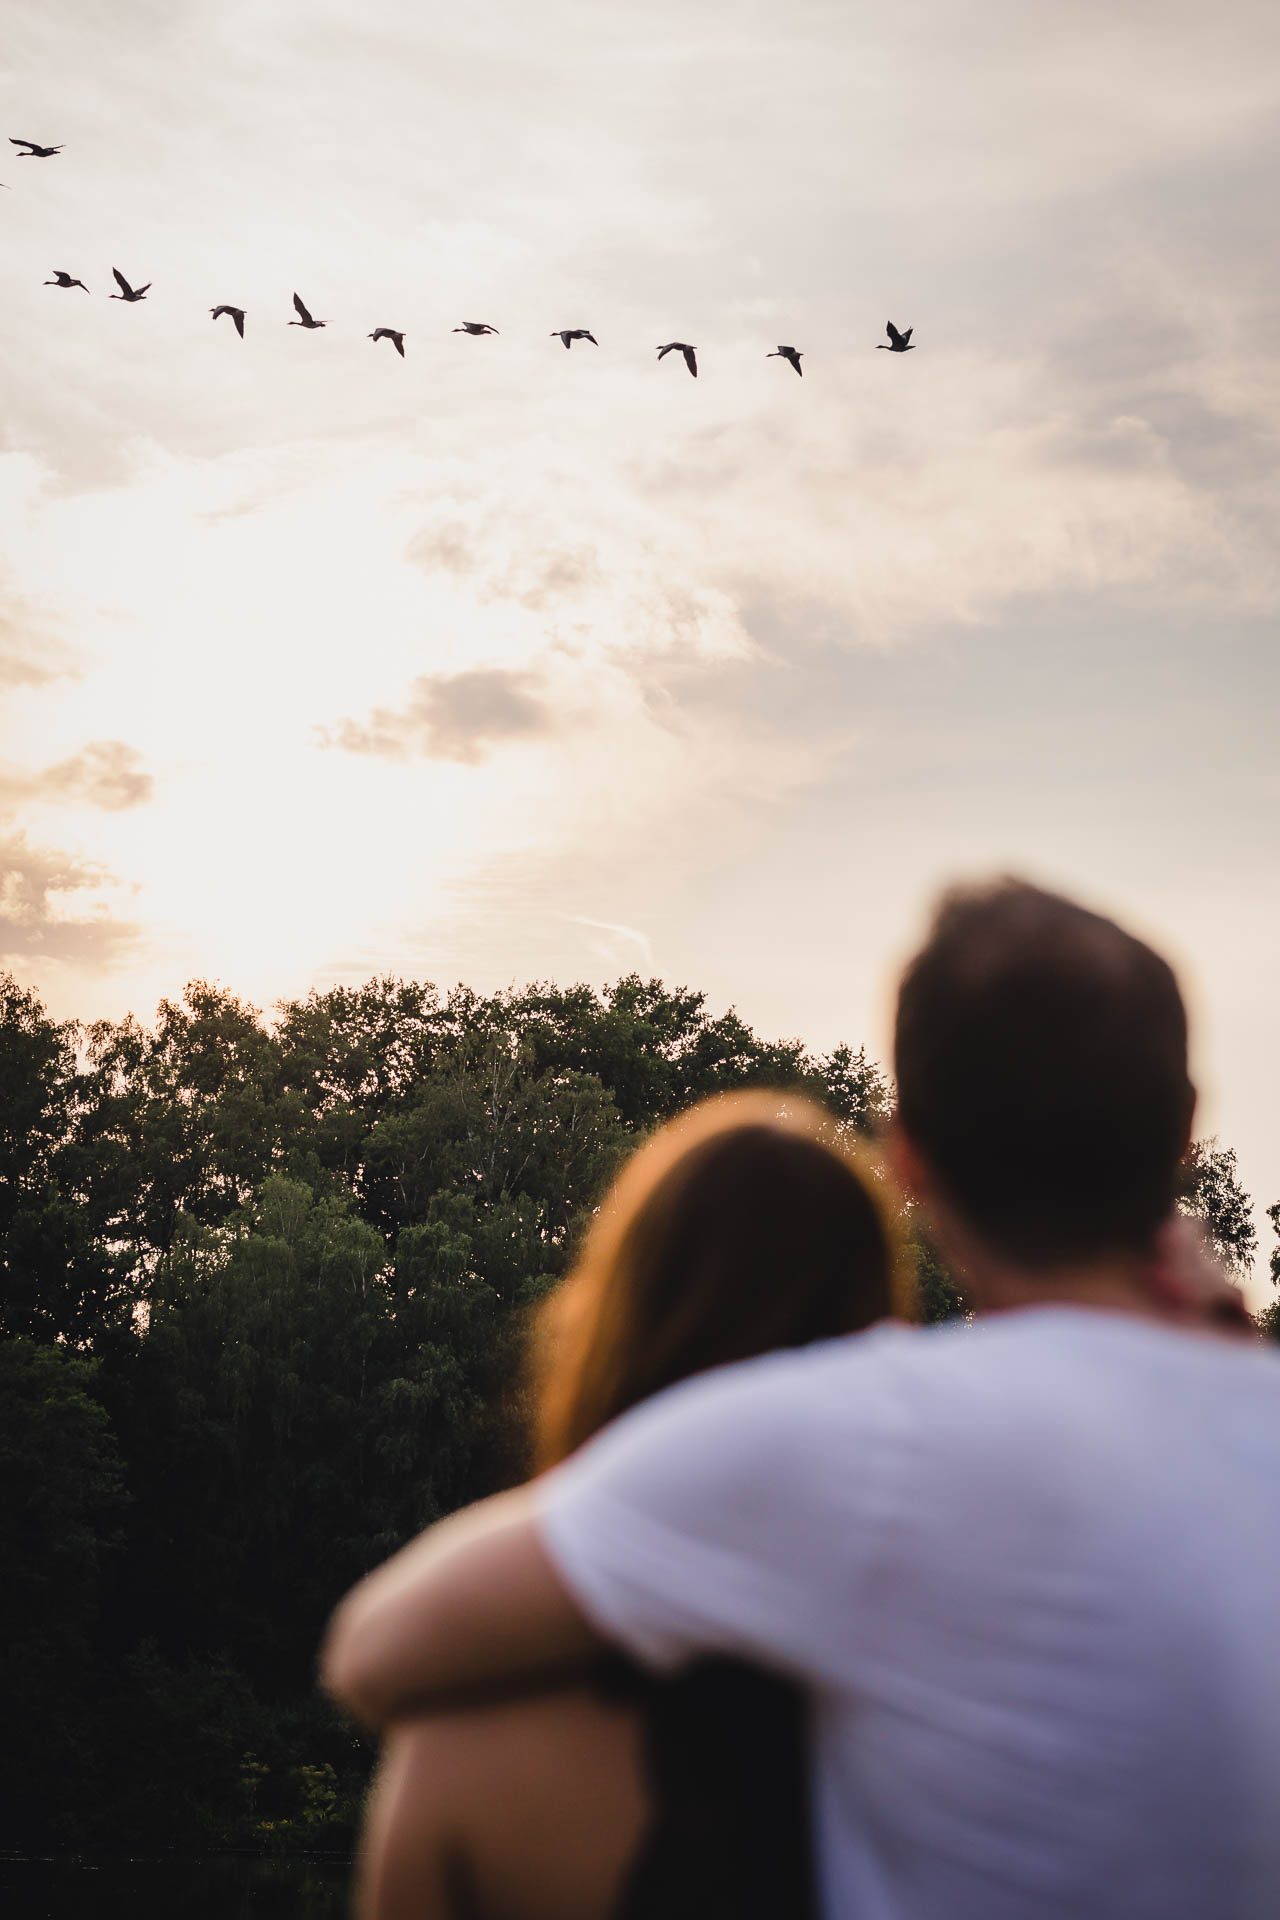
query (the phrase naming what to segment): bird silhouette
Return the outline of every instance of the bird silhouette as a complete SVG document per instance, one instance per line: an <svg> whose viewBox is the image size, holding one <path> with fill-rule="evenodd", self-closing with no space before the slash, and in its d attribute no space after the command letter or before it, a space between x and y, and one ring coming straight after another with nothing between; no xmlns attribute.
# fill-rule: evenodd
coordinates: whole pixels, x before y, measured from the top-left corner
<svg viewBox="0 0 1280 1920"><path fill-rule="evenodd" d="M216 320L219 316L228 315L232 318L238 335L243 339L245 314L243 310L227 304L221 304L210 310L211 316Z"/></svg>
<svg viewBox="0 0 1280 1920"><path fill-rule="evenodd" d="M672 342L659 347L657 351L659 360L672 350L681 352L689 372L695 379L698 374L696 358L696 349L692 346L685 343Z"/></svg>
<svg viewBox="0 0 1280 1920"><path fill-rule="evenodd" d="M62 151L62 146L42 146L35 142L10 137L10 143L24 150L18 157L53 157Z"/></svg>
<svg viewBox="0 0 1280 1920"><path fill-rule="evenodd" d="M467 322L451 330L461 331L473 336L492 334L497 335L499 330L485 323Z"/></svg>
<svg viewBox="0 0 1280 1920"><path fill-rule="evenodd" d="M294 306L299 318L286 324L292 326L297 325L309 330L321 329L325 326L325 322L315 320L300 297L295 291L292 298Z"/></svg>
<svg viewBox="0 0 1280 1920"><path fill-rule="evenodd" d="M86 291L89 291L82 280L73 277L63 270L54 270L54 277L42 284L47 286L52 285L65 289L79 287Z"/></svg>
<svg viewBox="0 0 1280 1920"><path fill-rule="evenodd" d="M803 352L792 347L780 345L771 353L765 357L783 357L792 365L796 373L802 377L802 369L799 363Z"/></svg>
<svg viewBox="0 0 1280 1920"><path fill-rule="evenodd" d="M882 343L877 343L878 350L887 350L893 352L905 352L913 349L910 343L910 338L913 328L909 328L901 333L890 320L886 329L889 336L889 346Z"/></svg>
<svg viewBox="0 0 1280 1920"><path fill-rule="evenodd" d="M404 359L404 336L403 331L383 327L379 327L368 336L372 341L376 342L382 339L390 339L400 357Z"/></svg>
<svg viewBox="0 0 1280 1920"><path fill-rule="evenodd" d="M142 300L146 295L152 283L148 283L137 289L133 288L118 269L113 268L112 273L121 291L108 297L132 303Z"/></svg>
<svg viewBox="0 0 1280 1920"><path fill-rule="evenodd" d="M599 345L594 336L589 330L579 328L577 329L553 330L551 337L559 337L567 351L575 340L589 340L592 344Z"/></svg>

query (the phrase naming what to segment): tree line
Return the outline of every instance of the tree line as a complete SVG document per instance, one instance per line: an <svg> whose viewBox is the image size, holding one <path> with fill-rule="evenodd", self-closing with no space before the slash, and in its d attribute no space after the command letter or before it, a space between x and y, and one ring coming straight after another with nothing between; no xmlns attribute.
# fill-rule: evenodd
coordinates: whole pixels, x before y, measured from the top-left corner
<svg viewBox="0 0 1280 1920"><path fill-rule="evenodd" d="M489 995L385 978L283 1004L274 1020L206 982L160 1004L154 1022L59 1023L14 979L0 974L0 1631L0 1683L12 1731L0 1748L0 1845L345 1847L372 1755L311 1684L317 1636L339 1593L420 1527L523 1473L521 1336L527 1310L564 1273L583 1222L636 1138L707 1093L753 1085L796 1086L824 1101L842 1127L873 1134L890 1109L891 1086L866 1051L763 1040L732 1011L713 1015L702 994L631 975L605 990L541 986ZM1205 1141L1189 1155L1187 1199L1234 1266L1253 1260L1255 1230L1232 1152ZM913 1233L924 1311L935 1321L963 1311L963 1299L918 1232Z"/></svg>

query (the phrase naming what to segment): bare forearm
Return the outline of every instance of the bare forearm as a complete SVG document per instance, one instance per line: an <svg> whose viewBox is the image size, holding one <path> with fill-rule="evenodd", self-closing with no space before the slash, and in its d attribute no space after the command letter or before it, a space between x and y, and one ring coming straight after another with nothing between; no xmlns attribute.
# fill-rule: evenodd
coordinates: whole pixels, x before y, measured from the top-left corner
<svg viewBox="0 0 1280 1920"><path fill-rule="evenodd" d="M482 1503L426 1532L352 1590L333 1615L321 1653L320 1678L327 1690L356 1717L375 1729L414 1710L433 1708L580 1670L600 1652L600 1642L569 1595L541 1545L534 1523L534 1502L527 1488Z"/></svg>

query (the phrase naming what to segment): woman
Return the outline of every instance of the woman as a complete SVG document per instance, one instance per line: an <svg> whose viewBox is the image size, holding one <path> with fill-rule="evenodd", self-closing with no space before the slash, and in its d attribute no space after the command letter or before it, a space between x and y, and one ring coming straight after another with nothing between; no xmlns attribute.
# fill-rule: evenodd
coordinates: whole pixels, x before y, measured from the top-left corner
<svg viewBox="0 0 1280 1920"><path fill-rule="evenodd" d="M730 1661L713 1661L661 1682L621 1666L528 1698L478 1705L393 1726L368 1818L360 1870L360 1908L367 1920L465 1916L470 1920L578 1920L784 1915L797 1920L811 1911L804 1700L788 1683ZM862 1151L841 1141L829 1116L799 1096L747 1093L711 1099L662 1129L629 1161L600 1209L575 1270L541 1310L534 1336L534 1454L540 1470L553 1467L634 1404L712 1366L855 1332L908 1306L902 1254L875 1170ZM412 1696L412 1607L390 1606L370 1658L366 1698L385 1700L390 1721ZM411 1547L401 1570L374 1577L411 1592Z"/></svg>

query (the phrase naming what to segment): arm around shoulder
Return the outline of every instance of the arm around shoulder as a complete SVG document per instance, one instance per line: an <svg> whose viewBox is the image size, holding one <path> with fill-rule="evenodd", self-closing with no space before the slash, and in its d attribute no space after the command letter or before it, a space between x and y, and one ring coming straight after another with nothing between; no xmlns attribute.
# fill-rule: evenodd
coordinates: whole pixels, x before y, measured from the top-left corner
<svg viewBox="0 0 1280 1920"><path fill-rule="evenodd" d="M377 1729L412 1712L475 1699L583 1671L599 1654L603 1645L561 1579L539 1536L533 1490L525 1487L484 1502L427 1531L363 1581L341 1602L329 1625L320 1656L320 1684L357 1719Z"/></svg>

